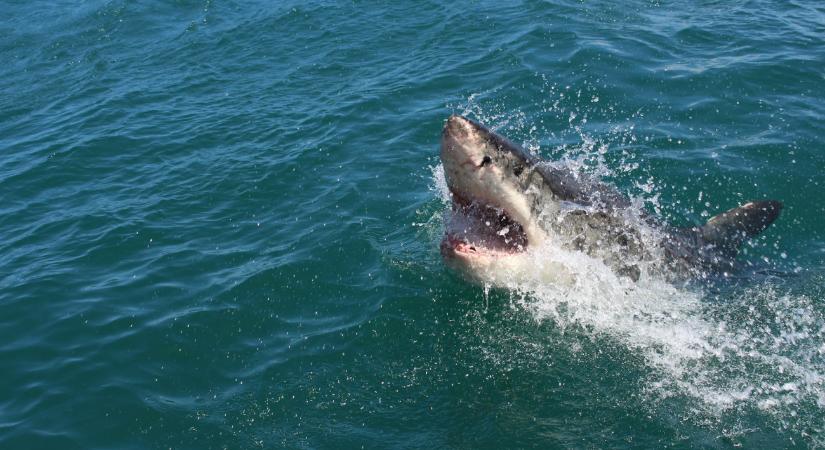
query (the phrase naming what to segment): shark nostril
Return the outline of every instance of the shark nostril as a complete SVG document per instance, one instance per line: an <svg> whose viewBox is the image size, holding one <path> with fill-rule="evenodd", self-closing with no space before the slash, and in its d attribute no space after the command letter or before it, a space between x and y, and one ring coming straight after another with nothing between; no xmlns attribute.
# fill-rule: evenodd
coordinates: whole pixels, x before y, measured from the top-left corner
<svg viewBox="0 0 825 450"><path fill-rule="evenodd" d="M484 156L479 166L479 167L483 167L488 164L492 164L492 160L490 156Z"/></svg>

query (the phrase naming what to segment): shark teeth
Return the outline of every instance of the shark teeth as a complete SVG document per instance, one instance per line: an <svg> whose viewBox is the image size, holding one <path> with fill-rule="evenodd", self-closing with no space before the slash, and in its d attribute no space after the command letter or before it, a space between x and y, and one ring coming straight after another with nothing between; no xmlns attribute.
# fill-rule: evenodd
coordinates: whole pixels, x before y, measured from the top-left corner
<svg viewBox="0 0 825 450"><path fill-rule="evenodd" d="M524 252L528 244L526 234L521 224L512 219L503 209L484 204L474 199L469 199L453 193L453 205L452 212L447 222L446 233L442 247L457 253L480 255L503 256Z"/></svg>

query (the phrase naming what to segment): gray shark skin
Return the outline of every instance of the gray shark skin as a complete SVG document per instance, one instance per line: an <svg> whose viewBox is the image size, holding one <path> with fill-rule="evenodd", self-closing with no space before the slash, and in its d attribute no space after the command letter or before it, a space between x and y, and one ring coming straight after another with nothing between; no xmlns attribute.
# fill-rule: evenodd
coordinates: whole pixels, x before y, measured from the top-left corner
<svg viewBox="0 0 825 450"><path fill-rule="evenodd" d="M779 215L783 204L774 200L753 201L713 217L703 227L675 228L656 218L632 208L630 200L608 184L542 160L477 122L454 114L446 120L441 139L441 158L453 205L453 223L449 223L440 248L446 262L473 280L495 284L496 271L517 270L531 264L526 256L531 249L551 241L569 251L581 252L601 260L618 275L637 281L643 273L664 275L669 280L700 277L719 272L733 270L738 249L744 242L765 230Z"/></svg>

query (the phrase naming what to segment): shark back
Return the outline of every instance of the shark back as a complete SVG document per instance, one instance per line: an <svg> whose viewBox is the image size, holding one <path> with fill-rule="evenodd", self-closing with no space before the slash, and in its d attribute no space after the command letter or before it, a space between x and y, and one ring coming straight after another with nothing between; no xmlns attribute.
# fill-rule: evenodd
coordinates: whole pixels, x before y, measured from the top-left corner
<svg viewBox="0 0 825 450"><path fill-rule="evenodd" d="M630 205L629 199L618 191L615 187L586 174L578 174L566 167L558 167L546 162L536 164L536 170L543 178L548 187L560 200L573 202L588 206L597 202L604 206L613 207L626 207Z"/></svg>

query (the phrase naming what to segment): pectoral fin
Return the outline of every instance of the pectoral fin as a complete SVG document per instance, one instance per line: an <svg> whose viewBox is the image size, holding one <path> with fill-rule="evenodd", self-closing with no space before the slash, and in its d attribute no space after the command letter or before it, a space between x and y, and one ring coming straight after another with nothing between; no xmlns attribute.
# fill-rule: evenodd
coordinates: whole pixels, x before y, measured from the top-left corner
<svg viewBox="0 0 825 450"><path fill-rule="evenodd" d="M758 235L774 222L779 215L783 206L781 202L773 200L766 200L762 201L753 201L715 216L710 219L699 231L705 243L733 255L737 253L740 247L745 241Z"/></svg>

